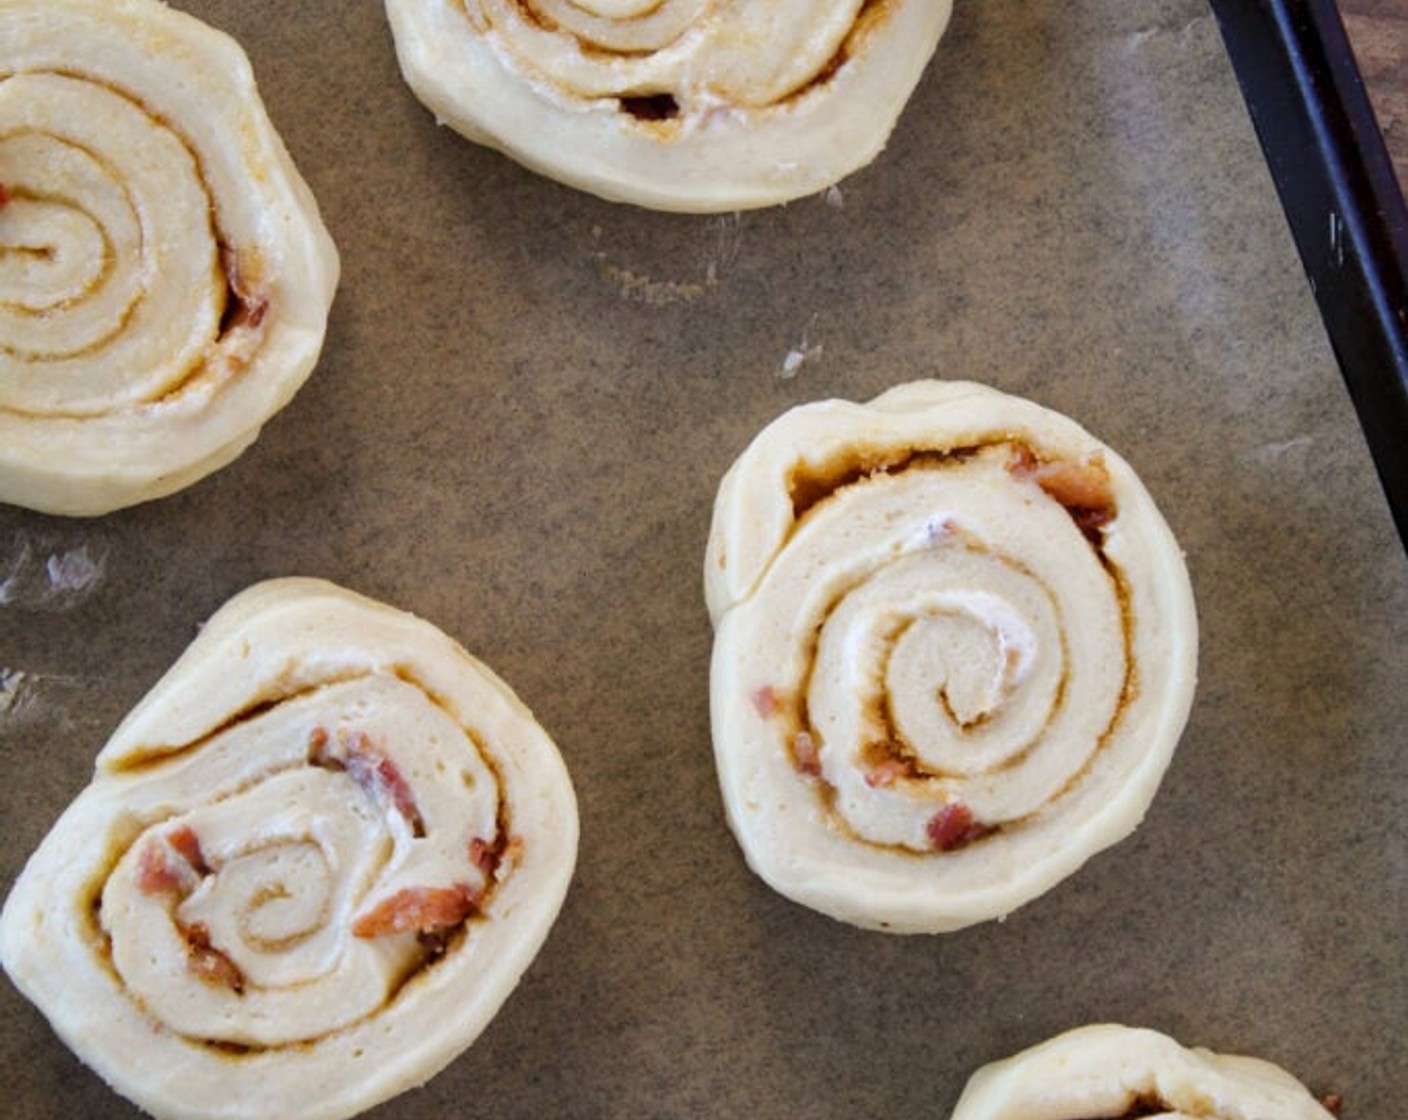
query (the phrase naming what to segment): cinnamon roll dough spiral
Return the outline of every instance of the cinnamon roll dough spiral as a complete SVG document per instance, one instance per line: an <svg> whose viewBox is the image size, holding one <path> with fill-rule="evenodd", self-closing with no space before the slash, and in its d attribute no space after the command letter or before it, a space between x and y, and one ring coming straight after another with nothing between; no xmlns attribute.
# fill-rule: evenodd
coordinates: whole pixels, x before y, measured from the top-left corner
<svg viewBox="0 0 1408 1120"><path fill-rule="evenodd" d="M769 425L730 468L719 489L707 551L704 590L716 631L711 673L711 710L716 761L729 820L750 864L771 886L794 900L859 926L902 932L940 932L1004 915L1048 889L1139 824L1185 724L1194 687L1197 625L1181 551L1143 486L1125 461L1069 419L1029 402L971 383L926 381L900 386L864 405L832 400L797 407Z"/></svg>
<svg viewBox="0 0 1408 1120"><path fill-rule="evenodd" d="M881 150L936 48L950 15L951 0L385 0L401 67L410 88L441 120L472 140L497 148L544 175L607 198L664 210L710 212L766 206L820 191L871 161Z"/></svg>
<svg viewBox="0 0 1408 1120"><path fill-rule="evenodd" d="M555 746L505 684L429 623L320 581L287 578L256 585L218 610L178 662L123 722L97 758L97 773L28 862L0 915L0 961L75 1053L121 1093L158 1118L295 1116L309 1120L346 1118L431 1077L479 1036L536 955L559 911L574 867L578 822L572 786Z"/></svg>
<svg viewBox="0 0 1408 1120"><path fill-rule="evenodd" d="M265 113L246 55L230 37L155 0L0 0L0 500L60 515L95 515L170 493L227 464L255 440L263 423L290 400L318 359L340 265L314 201Z"/></svg>
<svg viewBox="0 0 1408 1120"><path fill-rule="evenodd" d="M1333 1114L1287 1071L1265 1060L1237 1055L1222 1055L1200 1048L1189 1049L1155 1031L1110 1024L1098 1024L1074 1029L1011 1057L979 1069L968 1082L950 1120L1079 1120L1091 1117L1139 1117L1148 1120L1334 1120Z"/></svg>

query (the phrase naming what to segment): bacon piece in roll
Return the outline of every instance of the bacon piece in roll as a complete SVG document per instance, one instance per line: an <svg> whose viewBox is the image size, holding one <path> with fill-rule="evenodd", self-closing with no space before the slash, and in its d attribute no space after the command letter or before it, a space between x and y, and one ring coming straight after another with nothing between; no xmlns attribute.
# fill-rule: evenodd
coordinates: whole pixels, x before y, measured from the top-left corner
<svg viewBox="0 0 1408 1120"><path fill-rule="evenodd" d="M95 515L175 492L235 459L304 382L319 355L339 270L338 256L310 193L266 115L247 58L230 37L155 0L5 0L0 5L0 501L58 514Z"/></svg>
<svg viewBox="0 0 1408 1120"><path fill-rule="evenodd" d="M950 1120L1087 1120L1094 1117L1130 1120L1334 1120L1334 1114L1289 1073L1266 1060L1185 1047L1156 1031L1110 1024L1098 1024L1074 1029L1007 1059L986 1065L971 1077Z"/></svg>
<svg viewBox="0 0 1408 1120"><path fill-rule="evenodd" d="M504 683L428 622L319 581L287 578L256 585L216 612L184 655L119 727L97 758L97 773L28 862L0 915L0 961L75 1053L122 1094L158 1118L339 1120L427 1080L471 1044L487 1025L536 955L560 909L576 859L577 819L573 789L556 747Z"/></svg>
<svg viewBox="0 0 1408 1120"><path fill-rule="evenodd" d="M1135 828L1152 800L1185 723L1195 684L1197 623L1182 553L1146 490L1124 460L1072 421L1043 407L972 383L925 381L897 387L865 405L832 400L798 407L767 426L728 471L717 497L705 566L705 594L716 632L710 677L714 751L728 818L751 866L775 889L799 902L856 925L899 932L941 932L1004 915L1040 894Z"/></svg>
<svg viewBox="0 0 1408 1120"><path fill-rule="evenodd" d="M940 40L951 13L949 0L385 0L402 72L415 94L442 120L470 139L497 148L543 174L606 198L663 210L711 212L768 206L817 192L869 163L881 151Z"/></svg>

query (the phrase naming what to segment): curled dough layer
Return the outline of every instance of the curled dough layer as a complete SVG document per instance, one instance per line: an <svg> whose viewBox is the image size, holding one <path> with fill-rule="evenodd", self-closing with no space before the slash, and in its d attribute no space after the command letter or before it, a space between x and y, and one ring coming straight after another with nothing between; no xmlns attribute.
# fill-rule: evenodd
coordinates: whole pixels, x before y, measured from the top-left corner
<svg viewBox="0 0 1408 1120"><path fill-rule="evenodd" d="M319 355L340 265L313 199L266 115L246 56L230 37L155 0L2 0L0 15L0 500L61 515L94 515L171 493L228 463L244 450L305 380Z"/></svg>
<svg viewBox="0 0 1408 1120"><path fill-rule="evenodd" d="M543 174L607 198L664 210L725 211L770 205L817 192L870 162L879 153L933 54L950 17L950 0L385 0L403 74L414 92L440 119L471 139L497 148Z"/></svg>
<svg viewBox="0 0 1408 1120"><path fill-rule="evenodd" d="M1155 1031L1108 1024L1100 1024L1074 1029L1005 1060L986 1065L971 1077L950 1120L1079 1120L1091 1117L1140 1117L1149 1120L1333 1120L1333 1116L1295 1078L1276 1065L1260 1059L1187 1048Z"/></svg>
<svg viewBox="0 0 1408 1120"><path fill-rule="evenodd" d="M432 1076L479 1036L535 956L562 904L575 861L578 822L572 787L556 748L505 684L429 623L317 580L287 579L256 585L218 611L179 661L122 723L98 757L96 778L66 811L21 874L0 918L0 958L12 978L77 1054L123 1094L159 1118L345 1118Z"/></svg>
<svg viewBox="0 0 1408 1120"><path fill-rule="evenodd" d="M710 677L715 756L729 820L753 869L783 895L853 924L899 932L940 932L1003 915L1046 890L1138 825L1155 792L1189 713L1196 672L1196 616L1182 552L1129 465L1072 421L1039 406L972 383L924 381L897 387L866 405L831 400L795 408L768 426L731 467L720 486L706 558L704 591L717 633Z"/></svg>

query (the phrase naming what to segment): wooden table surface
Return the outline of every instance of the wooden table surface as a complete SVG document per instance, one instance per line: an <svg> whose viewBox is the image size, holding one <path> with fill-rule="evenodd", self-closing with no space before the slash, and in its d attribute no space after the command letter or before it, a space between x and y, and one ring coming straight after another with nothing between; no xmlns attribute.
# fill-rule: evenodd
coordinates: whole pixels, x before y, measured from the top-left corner
<svg viewBox="0 0 1408 1120"><path fill-rule="evenodd" d="M1401 186L1408 192L1408 0L1340 0L1339 7Z"/></svg>

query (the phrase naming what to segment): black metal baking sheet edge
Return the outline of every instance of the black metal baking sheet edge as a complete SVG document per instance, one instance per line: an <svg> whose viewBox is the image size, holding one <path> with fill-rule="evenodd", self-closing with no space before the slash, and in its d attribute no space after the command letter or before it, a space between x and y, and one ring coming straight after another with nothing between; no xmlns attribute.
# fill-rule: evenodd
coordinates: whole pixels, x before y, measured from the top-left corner
<svg viewBox="0 0 1408 1120"><path fill-rule="evenodd" d="M1408 547L1408 212L1334 0L1210 0L1333 348L1380 477L1401 541Z"/></svg>

